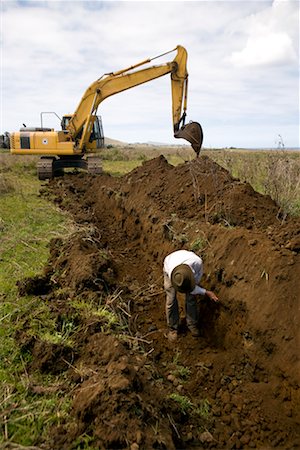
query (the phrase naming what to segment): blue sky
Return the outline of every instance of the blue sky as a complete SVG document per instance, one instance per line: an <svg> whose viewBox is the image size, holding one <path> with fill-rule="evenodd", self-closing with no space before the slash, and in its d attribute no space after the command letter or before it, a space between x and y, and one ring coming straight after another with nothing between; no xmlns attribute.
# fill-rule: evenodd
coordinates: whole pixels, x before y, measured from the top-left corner
<svg viewBox="0 0 300 450"><path fill-rule="evenodd" d="M87 87L104 73L118 70L181 45L187 48L189 78L188 119L201 122L204 132L204 147L277 147L280 134L286 147L299 147L299 4L298 0L250 1L163 1L159 2L113 1L9 1L1 0L1 132L18 130L24 122L27 126L40 126L40 111L54 111L60 116L73 112ZM172 126L170 76L162 78L111 97L101 103L98 113L102 116L105 136L127 142L145 142L152 141L176 144L183 142L173 139ZM44 125L59 129L59 121L46 115ZM155 60L155 64L171 61L175 53L161 60Z"/></svg>

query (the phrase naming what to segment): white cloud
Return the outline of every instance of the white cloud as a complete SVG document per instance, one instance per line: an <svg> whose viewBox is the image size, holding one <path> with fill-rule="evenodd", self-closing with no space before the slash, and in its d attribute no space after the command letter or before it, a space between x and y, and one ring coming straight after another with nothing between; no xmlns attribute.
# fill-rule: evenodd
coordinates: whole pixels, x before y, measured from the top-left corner
<svg viewBox="0 0 300 450"><path fill-rule="evenodd" d="M231 61L236 65L241 67L246 66L282 65L297 62L299 39L299 3L292 0L274 0L271 7L264 8L256 13L244 18L236 25L236 29L240 32L242 37L241 44L243 41L243 35L246 40L244 47L232 52Z"/></svg>
<svg viewBox="0 0 300 450"><path fill-rule="evenodd" d="M299 3L292 0L260 1L205 1L117 2L103 1L84 2L71 0L58 2L16 2L2 1L2 89L1 132L17 130L24 122L30 125L39 124L40 111L55 111L60 115L73 112L87 87L104 73L120 69L173 48L179 43L188 49L189 88L188 119L203 122L206 145L246 145L256 137L257 146L272 145L274 132L284 134L283 127L290 136L283 136L286 145L299 145L297 120L298 110L298 68L297 63L299 31L298 21ZM162 141L176 143L172 133L170 80L168 76L111 97L100 105L99 112L103 117L106 136L126 141ZM58 127L56 119L52 124L49 116L47 125ZM161 60L172 60L175 54L171 54Z"/></svg>
<svg viewBox="0 0 300 450"><path fill-rule="evenodd" d="M285 33L274 33L272 32L266 35L256 36L252 36L248 38L245 48L239 52L233 52L231 61L238 66L256 66L280 64L288 64L286 63L297 61L296 53L293 47L291 38Z"/></svg>

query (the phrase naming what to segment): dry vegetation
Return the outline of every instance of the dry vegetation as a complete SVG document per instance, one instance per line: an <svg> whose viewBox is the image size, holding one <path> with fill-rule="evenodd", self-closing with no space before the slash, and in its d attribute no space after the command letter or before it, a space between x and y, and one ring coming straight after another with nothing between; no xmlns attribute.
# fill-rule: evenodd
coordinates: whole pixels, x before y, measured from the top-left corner
<svg viewBox="0 0 300 450"><path fill-rule="evenodd" d="M268 195L277 203L280 208L279 214L284 218L289 214L299 216L300 212L300 153L279 150L255 152L234 152L224 150L222 151L214 152L209 156L229 171L232 175L250 183L254 189L263 194Z"/></svg>

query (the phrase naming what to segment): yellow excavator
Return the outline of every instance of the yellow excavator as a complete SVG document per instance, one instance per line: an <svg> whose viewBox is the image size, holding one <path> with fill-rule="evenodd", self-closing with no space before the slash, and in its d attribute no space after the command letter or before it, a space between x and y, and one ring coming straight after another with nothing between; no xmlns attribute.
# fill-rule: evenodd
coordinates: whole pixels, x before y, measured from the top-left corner
<svg viewBox="0 0 300 450"><path fill-rule="evenodd" d="M203 139L202 128L198 122L192 122L185 124L187 104L188 75L187 70L187 50L181 46L177 46L176 48L153 58L147 59L125 69L116 72L105 74L88 87L73 115L65 115L62 119L60 132L50 128L44 128L41 114L41 127L34 128L24 127L18 132L10 133L10 144L11 154L43 155L37 165L39 179L43 180L54 177L68 167L76 167L86 170L92 174L102 173L101 158L87 155L104 146L104 139L101 119L97 114L97 110L101 102L108 97L171 73L172 109L174 134L175 138L182 138L190 142L198 157ZM135 70L139 67L148 63L173 51L178 51L173 61L141 69Z"/></svg>

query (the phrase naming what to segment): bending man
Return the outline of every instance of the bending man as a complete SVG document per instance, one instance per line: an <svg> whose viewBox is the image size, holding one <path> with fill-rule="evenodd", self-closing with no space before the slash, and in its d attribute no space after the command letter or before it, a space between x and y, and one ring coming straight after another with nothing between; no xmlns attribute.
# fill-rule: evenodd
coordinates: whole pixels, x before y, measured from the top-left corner
<svg viewBox="0 0 300 450"><path fill-rule="evenodd" d="M164 287L166 294L166 311L167 323L169 328L168 337L169 341L176 341L179 322L179 311L176 293L178 292L186 294L186 315L187 325L193 336L199 336L199 331L197 325L198 318L197 309L196 295L206 295L212 300L217 302L218 298L213 292L203 288L198 285L203 274L203 263L201 258L191 251L183 250L179 250L168 255L164 260L163 272L164 274Z"/></svg>

